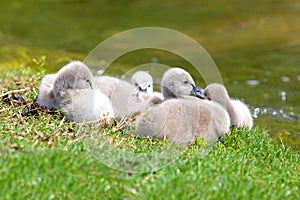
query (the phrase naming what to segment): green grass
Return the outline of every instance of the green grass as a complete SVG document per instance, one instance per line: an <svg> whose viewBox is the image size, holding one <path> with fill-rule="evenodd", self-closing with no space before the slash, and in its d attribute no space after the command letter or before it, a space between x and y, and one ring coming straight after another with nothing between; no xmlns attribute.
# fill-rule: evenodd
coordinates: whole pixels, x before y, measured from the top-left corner
<svg viewBox="0 0 300 200"><path fill-rule="evenodd" d="M29 88L27 91L1 96L0 107L0 183L1 187L0 192L1 199L144 199L300 199L300 160L299 153L286 145L266 134L267 131L257 127L249 131L241 129L235 129L216 144L204 155L202 151L201 141L191 145L176 159L170 165L151 172L135 173L135 169L124 172L107 167L93 154L89 152L82 136L90 126L83 126L82 132L79 126L72 122L67 122L59 112L49 112L49 110L39 108L35 113L30 106L37 93L37 89L42 76L42 62L34 62L32 67L39 68L41 72L36 72L25 67L13 68L8 71L0 67L1 79L1 94L14 90ZM118 148L134 152L152 152L167 148L170 142L149 138L140 138L130 135L132 128L131 124L120 126L114 122L108 123L98 122L96 128ZM119 161L112 156L111 161Z"/></svg>
<svg viewBox="0 0 300 200"><path fill-rule="evenodd" d="M252 1L230 0L179 1L169 0L164 1L152 0L134 1L118 0L113 2L106 0L50 0L36 1L2 0L0 6L0 86L1 94L14 90L28 88L26 91L8 95L0 99L0 199L103 199L102 197L114 199L281 199L300 199L299 150L299 134L300 126L297 120L278 119L273 116L260 116L254 121L258 127L250 131L235 130L214 146L205 157L201 153L201 141L190 146L181 156L168 166L151 173L133 173L137 169L131 169L126 173L110 168L100 162L102 154L91 154L83 139L84 131L74 123L68 122L57 112L30 107L37 93L42 74L54 72L72 59L83 59L95 46L112 35L132 28L153 26L173 29L188 35L199 42L205 48L215 61L222 75L225 84L232 97L244 99L252 107L282 109L299 117L299 83L297 79L300 74L299 61L300 43L299 8L300 2L293 0L259 0ZM168 142L150 138L142 139L128 134L133 130L132 126L118 126L113 122L103 126L100 131L116 148L136 152L156 152L171 146ZM110 68L113 76L124 73L134 66L150 62L155 56L161 64L190 68L190 64L178 56L158 50L143 50L129 53L118 58ZM248 79L260 80L261 84L255 87L245 84ZM279 95L280 91L287 91L287 102L282 102ZM291 81L285 84L281 81L281 76L289 76ZM111 157L109 153L105 157L117 162L119 157ZM196 84L205 85L197 76ZM124 165L124 159L119 165Z"/></svg>

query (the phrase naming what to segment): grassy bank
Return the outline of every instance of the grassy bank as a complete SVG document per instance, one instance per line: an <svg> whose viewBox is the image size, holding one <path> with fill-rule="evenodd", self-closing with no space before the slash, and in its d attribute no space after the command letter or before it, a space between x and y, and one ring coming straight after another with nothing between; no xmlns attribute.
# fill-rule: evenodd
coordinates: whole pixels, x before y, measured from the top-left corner
<svg viewBox="0 0 300 200"><path fill-rule="evenodd" d="M262 113L254 122L262 127L266 127L273 136L279 137L300 150L300 127L299 118L300 108L299 104L300 98L299 84L300 76L300 28L299 24L300 12L300 1L290 0L260 0L252 1L226 0L217 0L203 1L191 0L187 2L170 0L165 1L153 0L134 1L120 0L113 2L106 0L97 1L93 0L45 0L41 1L31 0L24 1L14 0L2 0L0 6L0 64L6 67L22 66L32 66L32 57L47 56L46 67L48 73L54 72L72 59L84 60L89 53L100 43L114 35L127 30L143 27L159 27L168 28L183 33L195 40L205 48L217 65L226 86L232 97L244 100L253 109L258 108L262 111L269 108L272 112L266 114ZM120 76L138 65L155 62L170 66L191 67L187 61L174 53L162 51L158 49L142 49L124 55L115 60L108 72L115 76ZM193 76L197 76L196 82L199 86L207 85L197 75L190 71ZM259 85L249 85L248 80L256 80ZM281 98L282 91L288 96L284 102Z"/></svg>
<svg viewBox="0 0 300 200"><path fill-rule="evenodd" d="M257 127L250 131L240 129L234 130L211 148L205 156L201 153L201 145L197 143L189 146L183 154L168 166L156 171L147 173L122 172L108 167L90 155L78 134L78 127L74 123L65 121L59 112L55 112L35 107L32 103L37 93L37 88L44 72L42 66L43 61L39 59L33 62L33 68L39 69L39 72L34 72L25 67L13 68L9 70L0 67L1 78L0 125L0 186L0 198L9 199L100 199L106 198L117 199L255 199L300 199L300 161L299 152L294 151L281 142L275 140L267 134L267 130L263 130ZM122 148L149 151L154 151L164 147L167 143L154 139L141 139L127 134L127 130L111 125L107 125L100 130L108 134Z"/></svg>

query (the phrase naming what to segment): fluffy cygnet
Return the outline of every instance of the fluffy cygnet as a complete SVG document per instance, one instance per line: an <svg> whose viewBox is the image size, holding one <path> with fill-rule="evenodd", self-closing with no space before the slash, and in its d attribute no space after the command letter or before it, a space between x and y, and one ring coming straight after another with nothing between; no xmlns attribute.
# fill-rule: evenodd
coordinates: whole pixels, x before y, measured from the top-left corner
<svg viewBox="0 0 300 200"><path fill-rule="evenodd" d="M102 119L106 114L109 117L113 117L114 115L111 103L106 95L104 95L101 91L97 89L93 89L92 82L93 76L91 72L87 66L83 63L79 61L73 61L68 64L61 69L57 74L54 82L53 89L53 95L55 99L55 106L62 110L64 114L68 119L73 121L80 122Z"/></svg>
<svg viewBox="0 0 300 200"><path fill-rule="evenodd" d="M106 76L101 76L99 77L94 77L93 84L94 85L96 89L100 89L109 99L111 101L113 109L114 112L116 117L121 118L121 117L134 114L144 110L153 104L153 98L146 99L148 100L146 101L141 101L137 95L136 90L134 86L127 82L114 77Z"/></svg>
<svg viewBox="0 0 300 200"><path fill-rule="evenodd" d="M232 126L237 127L241 127L243 126L249 128L247 129L251 129L253 125L253 120L250 112L248 108L244 103L239 100L231 100L226 89L223 85L217 83L213 83L213 84L208 85L205 90L205 94L207 98L218 103L225 108L228 112L230 117L231 125Z"/></svg>
<svg viewBox="0 0 300 200"><path fill-rule="evenodd" d="M148 72L144 71L136 71L132 76L131 80L131 84L136 87L139 91L144 93L151 94L153 91L153 79L151 75Z"/></svg>
<svg viewBox="0 0 300 200"><path fill-rule="evenodd" d="M153 79L151 75L148 72L144 71L138 71L134 73L131 79L131 83L136 89L137 90L136 93L137 96L140 101L147 101L150 99L156 99L156 103L160 103L164 98L162 94L163 93L153 91Z"/></svg>
<svg viewBox="0 0 300 200"><path fill-rule="evenodd" d="M85 89L76 89L67 91L65 96L58 101L58 105L64 114L68 119L73 121L78 122L92 121L102 119L105 117L110 118L114 117L113 109L110 101L107 96L103 94L100 90L87 88Z"/></svg>
<svg viewBox="0 0 300 200"><path fill-rule="evenodd" d="M168 99L159 104L149 108L138 116L136 120L136 131L139 136L152 136L167 139L177 143L186 144L194 142L196 138L202 137L209 142L215 142L229 131L230 121L227 111L221 106L213 101L203 100L192 96L195 96L195 88L194 81L189 73L182 69L178 68L171 68L165 72L162 81L162 91L165 98Z"/></svg>
<svg viewBox="0 0 300 200"><path fill-rule="evenodd" d="M54 98L57 99L63 97L68 90L73 89L81 89L92 88L92 83L93 75L89 68L83 63L79 61L72 61L59 70L55 79L53 89Z"/></svg>
<svg viewBox="0 0 300 200"><path fill-rule="evenodd" d="M167 139L180 144L186 144L194 142L196 138L200 138L202 137L209 142L215 142L229 131L230 120L226 111L218 104L214 104L214 102L200 102L206 100L178 99L170 99L148 109L136 118L136 131L139 136L152 136L164 139Z"/></svg>
<svg viewBox="0 0 300 200"><path fill-rule="evenodd" d="M200 98L205 99L204 90L199 88L195 86L195 83L193 79L189 73L183 69L179 68L171 68L165 72L162 78L161 89L162 92L165 99L174 98L180 98L188 96L196 96Z"/></svg>
<svg viewBox="0 0 300 200"><path fill-rule="evenodd" d="M36 98L36 101L40 106L44 106L48 108L54 108L55 106L55 101L53 93L53 87L56 76L56 74L49 74L44 76L39 87L38 94Z"/></svg>

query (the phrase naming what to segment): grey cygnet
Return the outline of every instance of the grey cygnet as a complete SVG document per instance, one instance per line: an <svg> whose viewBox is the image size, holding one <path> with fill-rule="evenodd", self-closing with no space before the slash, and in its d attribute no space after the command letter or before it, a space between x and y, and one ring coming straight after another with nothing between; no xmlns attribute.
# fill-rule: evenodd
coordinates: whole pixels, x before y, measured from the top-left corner
<svg viewBox="0 0 300 200"><path fill-rule="evenodd" d="M136 131L139 136L152 136L160 138L164 138L176 143L187 144L194 142L196 138L200 138L202 137L209 142L215 142L229 131L230 121L227 111L221 106L219 104L212 101L204 100L196 97L194 89L195 85L194 81L189 73L180 68L171 68L165 72L162 81L162 92L166 100L165 100L160 104L149 108L136 117Z"/></svg>
<svg viewBox="0 0 300 200"><path fill-rule="evenodd" d="M131 79L131 83L136 89L137 90L136 93L137 96L139 101L146 101L150 100L153 102L151 103L157 104L163 101L164 97L163 97L162 93L154 91L153 90L153 79L151 75L148 72L144 71L138 71L133 74Z"/></svg>
<svg viewBox="0 0 300 200"><path fill-rule="evenodd" d="M207 98L218 103L228 111L230 117L231 125L232 126L237 127L241 127L243 126L249 129L251 129L253 125L253 119L247 105L239 100L235 99L230 99L230 98L226 89L223 85L216 83L215 83L208 85L205 89L205 94Z"/></svg>
<svg viewBox="0 0 300 200"><path fill-rule="evenodd" d="M116 117L121 118L124 116L132 115L140 112L153 105L153 101L154 102L152 98L146 99L145 101L141 101L137 96L136 89L134 86L127 82L114 77L106 76L100 76L98 77L94 77L93 84L95 88L99 89L108 97L112 104L113 110L115 114Z"/></svg>
<svg viewBox="0 0 300 200"><path fill-rule="evenodd" d="M81 122L103 119L105 116L112 117L114 116L111 104L107 96L103 94L99 89L93 89L92 82L93 76L89 68L83 63L79 61L72 61L59 70L55 76L52 92L54 101L54 106L59 109L61 109L66 118L72 121Z"/></svg>
<svg viewBox="0 0 300 200"><path fill-rule="evenodd" d="M153 79L151 75L148 72L144 71L136 71L132 76L131 80L131 84L137 88L139 92L142 92L147 94L151 94L153 91Z"/></svg>

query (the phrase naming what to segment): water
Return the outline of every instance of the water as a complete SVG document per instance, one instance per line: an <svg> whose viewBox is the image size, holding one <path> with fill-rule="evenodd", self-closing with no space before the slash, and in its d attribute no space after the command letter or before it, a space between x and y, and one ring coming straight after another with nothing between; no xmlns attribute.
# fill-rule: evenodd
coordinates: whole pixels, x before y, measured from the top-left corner
<svg viewBox="0 0 300 200"><path fill-rule="evenodd" d="M34 1L2 0L0 6L0 67L29 66L34 66L32 59L46 55L47 59L46 66L49 73L54 72L72 59L84 59L88 52L100 42L116 33L132 28L150 26L167 27L181 32L188 35L199 42L209 53L217 65L231 97L241 99L248 104L254 117L254 124L265 128L269 134L281 139L300 150L300 127L299 123L300 109L300 28L299 24L300 12L300 2L292 0L281 1L277 0L273 1L265 0L256 1L216 0L201 2L193 0L187 2L179 1L162 2L157 0L131 1L120 0L113 3L107 0L100 1L86 0L52 0ZM133 67L145 63L159 63L170 66L182 66L191 72L198 85L205 87L205 83L199 74L192 70L192 66L180 57L167 52L155 50L145 50L129 53L116 60L108 71L104 72L99 69L98 74L107 73L113 75L120 76ZM162 72L157 72L156 79L158 83Z"/></svg>

